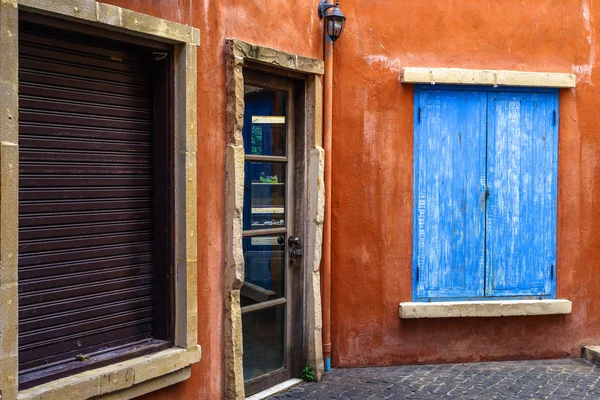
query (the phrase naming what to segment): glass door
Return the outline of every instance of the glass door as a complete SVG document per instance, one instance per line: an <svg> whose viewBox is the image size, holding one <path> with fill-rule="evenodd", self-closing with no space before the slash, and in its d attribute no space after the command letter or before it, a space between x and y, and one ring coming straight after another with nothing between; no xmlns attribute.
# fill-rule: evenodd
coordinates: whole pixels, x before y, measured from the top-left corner
<svg viewBox="0 0 600 400"><path fill-rule="evenodd" d="M245 151L245 179L243 225L243 248L245 264L245 279L241 292L242 327L243 335L243 364L246 396L290 378L290 348L288 334L293 328L290 313L292 299L290 293L289 248L295 246L293 234L294 211L293 180L293 125L291 108L292 86L283 84L272 87L247 79L245 87L245 110L243 134Z"/></svg>

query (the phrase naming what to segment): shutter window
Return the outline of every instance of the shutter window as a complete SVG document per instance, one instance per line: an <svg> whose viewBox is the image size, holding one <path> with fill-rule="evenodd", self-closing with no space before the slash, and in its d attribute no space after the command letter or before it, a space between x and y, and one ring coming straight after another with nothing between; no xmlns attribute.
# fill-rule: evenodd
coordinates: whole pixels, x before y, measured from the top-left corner
<svg viewBox="0 0 600 400"><path fill-rule="evenodd" d="M495 297L554 296L555 288L557 141L558 136L556 120L557 91L530 92L489 90L467 90L422 88L416 90L415 147L414 250L413 290L415 301L427 301Z"/></svg>
<svg viewBox="0 0 600 400"><path fill-rule="evenodd" d="M489 271L486 292L492 296L548 295L553 292L554 280L550 278L555 262L557 163L557 132L553 123L556 96L551 93L528 93L511 92L488 94L488 168L487 177L490 194L487 204L486 231L486 264Z"/></svg>
<svg viewBox="0 0 600 400"><path fill-rule="evenodd" d="M19 363L21 389L30 386L43 374L36 371L144 343L154 343L156 278L155 234L157 227L154 209L156 200L153 92L151 52L144 48L55 29L20 21L19 41Z"/></svg>
<svg viewBox="0 0 600 400"><path fill-rule="evenodd" d="M415 174L416 198L416 247L418 276L417 287L418 297L442 297L483 296L484 253L484 219L481 210L481 180L485 172L485 138L480 132L485 125L486 103L485 93L469 91L441 91L426 91L420 98L421 118L419 133L415 138L416 156Z"/></svg>

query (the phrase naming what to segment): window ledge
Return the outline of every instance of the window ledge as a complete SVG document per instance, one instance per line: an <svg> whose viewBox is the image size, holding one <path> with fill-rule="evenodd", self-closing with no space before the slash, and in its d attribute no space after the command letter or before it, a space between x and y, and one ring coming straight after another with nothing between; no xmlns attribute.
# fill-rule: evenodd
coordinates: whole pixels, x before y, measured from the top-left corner
<svg viewBox="0 0 600 400"><path fill-rule="evenodd" d="M399 318L404 319L429 318L468 317L491 317L514 316L550 315L559 314L569 314L572 310L572 302L564 299L546 299L542 300L511 300L489 301L456 301L424 303L418 302L401 302L399 308Z"/></svg>
<svg viewBox="0 0 600 400"><path fill-rule="evenodd" d="M189 349L173 348L92 370L87 371L50 382L19 392L17 400L37 400L49 398L78 399L86 399L98 396L104 397L110 393L120 391L115 398L128 399L168 386L189 378L189 366L199 361L201 357L201 350L199 345Z"/></svg>

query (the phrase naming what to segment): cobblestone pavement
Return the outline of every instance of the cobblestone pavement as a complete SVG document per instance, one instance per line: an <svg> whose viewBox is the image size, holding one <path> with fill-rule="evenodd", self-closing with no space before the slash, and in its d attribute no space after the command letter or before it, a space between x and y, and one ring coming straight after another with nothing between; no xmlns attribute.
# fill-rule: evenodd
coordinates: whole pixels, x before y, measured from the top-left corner
<svg viewBox="0 0 600 400"><path fill-rule="evenodd" d="M461 364L341 369L335 369L325 375L321 382L304 383L270 399L388 399L392 400L409 399L435 400L440 399L525 399L529 400L552 399L600 399L600 368L581 359L495 362Z"/></svg>

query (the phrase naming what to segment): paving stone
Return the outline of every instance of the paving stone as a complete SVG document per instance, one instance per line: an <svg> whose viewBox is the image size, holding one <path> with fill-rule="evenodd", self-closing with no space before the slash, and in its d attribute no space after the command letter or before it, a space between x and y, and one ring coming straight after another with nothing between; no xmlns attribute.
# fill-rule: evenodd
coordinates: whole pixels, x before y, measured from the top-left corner
<svg viewBox="0 0 600 400"><path fill-rule="evenodd" d="M517 361L441 365L421 365L369 368L335 369L325 375L323 381L305 383L269 399L276 400L304 399L323 400L331 399L348 400L407 400L411 399L430 400L461 400L465 399L480 400L503 399L528 400L574 400L585 399L596 400L600 399L600 367L579 359L565 359L563 360Z"/></svg>

